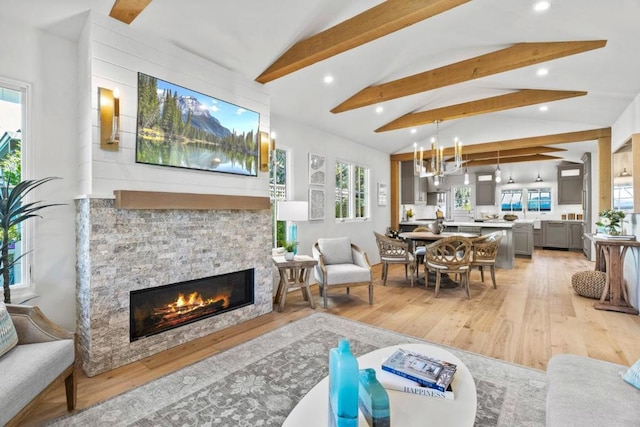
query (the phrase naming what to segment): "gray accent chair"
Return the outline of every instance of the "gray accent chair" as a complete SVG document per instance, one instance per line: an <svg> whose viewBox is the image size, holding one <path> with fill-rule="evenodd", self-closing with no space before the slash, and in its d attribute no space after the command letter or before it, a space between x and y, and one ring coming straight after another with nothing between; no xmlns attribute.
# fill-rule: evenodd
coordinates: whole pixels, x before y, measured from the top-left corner
<svg viewBox="0 0 640 427"><path fill-rule="evenodd" d="M549 382L546 403L546 427L583 427L587 426L636 427L640 424L640 390L625 382L621 376L629 367L583 356L568 354L557 354L550 359L547 369L547 377Z"/></svg>
<svg viewBox="0 0 640 427"><path fill-rule="evenodd" d="M369 304L373 304L373 290L372 271L366 253L350 241L349 237L341 237L337 238L319 238L312 248L313 257L319 262L314 268L314 274L320 290L320 294L323 298L323 307L327 309L327 296L329 288L346 288L348 295L350 287L361 286L369 286Z"/></svg>
<svg viewBox="0 0 640 427"><path fill-rule="evenodd" d="M25 419L38 403L39 397L64 381L66 393L67 407L69 411L75 410L77 389L75 374L75 334L61 328L52 322L36 307L7 304L7 310L18 334L18 345L0 357L0 371L4 374L0 386L0 425L12 426L24 424Z"/></svg>

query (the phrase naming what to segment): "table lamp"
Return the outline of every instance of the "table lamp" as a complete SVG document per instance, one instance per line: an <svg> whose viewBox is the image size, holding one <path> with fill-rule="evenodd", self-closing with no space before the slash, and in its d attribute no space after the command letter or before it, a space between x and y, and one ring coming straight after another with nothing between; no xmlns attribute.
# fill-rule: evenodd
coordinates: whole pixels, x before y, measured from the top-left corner
<svg viewBox="0 0 640 427"><path fill-rule="evenodd" d="M297 225L294 221L308 221L308 201L278 201L277 208L276 219L279 221L288 221L288 240L297 242ZM293 254L297 254L297 247Z"/></svg>

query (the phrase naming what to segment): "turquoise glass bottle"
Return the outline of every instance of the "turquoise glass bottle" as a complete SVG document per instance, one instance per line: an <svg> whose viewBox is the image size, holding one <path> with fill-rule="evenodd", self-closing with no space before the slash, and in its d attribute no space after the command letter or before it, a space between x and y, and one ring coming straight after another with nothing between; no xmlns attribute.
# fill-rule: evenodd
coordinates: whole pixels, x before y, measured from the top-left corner
<svg viewBox="0 0 640 427"><path fill-rule="evenodd" d="M365 417L370 427L389 427L391 424L389 400L387 391L377 379L375 370L370 368L359 370L359 406L361 411Z"/></svg>
<svg viewBox="0 0 640 427"><path fill-rule="evenodd" d="M358 423L358 405L359 375L358 362L351 352L348 339L339 339L338 347L330 349L329 360L329 415L330 419L329 424L336 427L357 427Z"/></svg>

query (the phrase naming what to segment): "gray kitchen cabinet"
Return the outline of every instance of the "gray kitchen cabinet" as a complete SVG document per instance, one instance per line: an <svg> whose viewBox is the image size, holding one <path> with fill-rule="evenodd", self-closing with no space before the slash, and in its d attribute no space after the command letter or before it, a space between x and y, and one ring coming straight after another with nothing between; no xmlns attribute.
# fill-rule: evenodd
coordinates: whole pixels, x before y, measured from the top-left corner
<svg viewBox="0 0 640 427"><path fill-rule="evenodd" d="M569 244L569 249L575 249L582 250L584 245L583 240L583 223L569 223L569 237L570 235Z"/></svg>
<svg viewBox="0 0 640 427"><path fill-rule="evenodd" d="M476 173L476 206L484 205L488 205L495 206L495 182L493 173Z"/></svg>
<svg viewBox="0 0 640 427"><path fill-rule="evenodd" d="M533 248L534 244L533 237L533 224L523 223L516 223L513 227L513 231L514 247L515 255L522 255L531 257L533 253Z"/></svg>
<svg viewBox="0 0 640 427"><path fill-rule="evenodd" d="M558 205L569 204L583 204L583 164L573 164L571 165L560 165L557 169L558 195Z"/></svg>
<svg viewBox="0 0 640 427"><path fill-rule="evenodd" d="M569 242L568 223L561 221L542 221L543 247L559 248L566 249L569 247Z"/></svg>
<svg viewBox="0 0 640 427"><path fill-rule="evenodd" d="M425 202L426 188L426 178L421 178L415 175L414 174L414 165L413 161L403 161L401 164L401 204L414 204L422 202Z"/></svg>
<svg viewBox="0 0 640 427"><path fill-rule="evenodd" d="M540 228L538 229L534 229L533 232L533 241L534 247L541 247L543 246L542 233L542 229Z"/></svg>

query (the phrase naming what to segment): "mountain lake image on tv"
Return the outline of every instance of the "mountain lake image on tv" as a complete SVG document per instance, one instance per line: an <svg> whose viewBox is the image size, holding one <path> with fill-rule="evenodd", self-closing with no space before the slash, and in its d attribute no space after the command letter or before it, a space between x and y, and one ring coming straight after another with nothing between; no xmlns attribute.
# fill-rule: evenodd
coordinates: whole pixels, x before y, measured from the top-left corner
<svg viewBox="0 0 640 427"><path fill-rule="evenodd" d="M138 72L138 103L136 153L136 162L141 163L252 176L257 176L259 147L258 143L259 113L244 108Z"/></svg>

